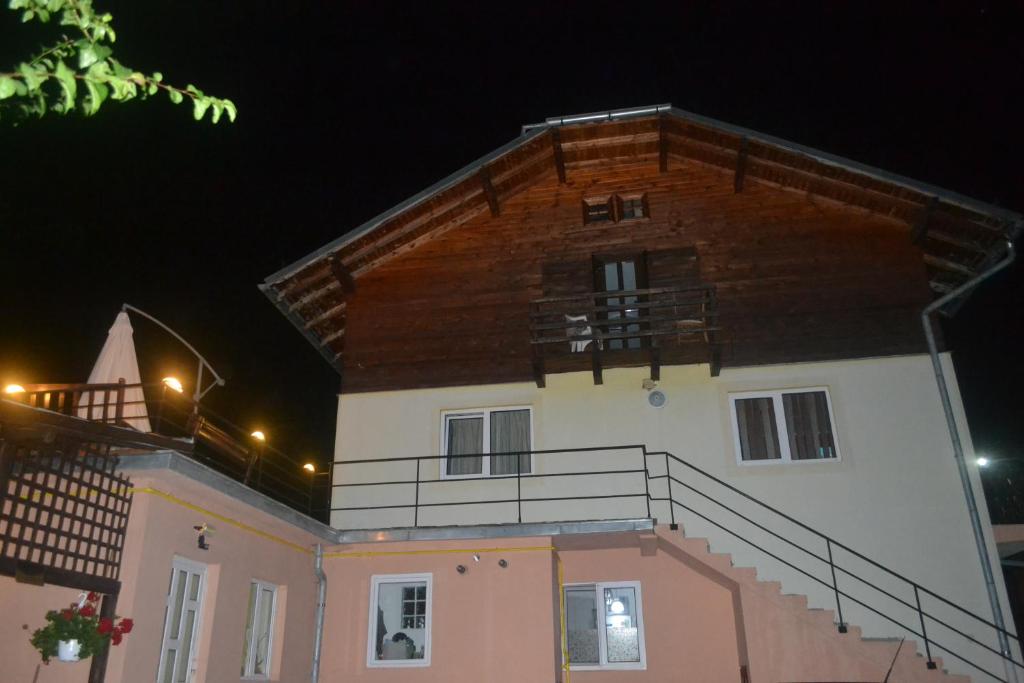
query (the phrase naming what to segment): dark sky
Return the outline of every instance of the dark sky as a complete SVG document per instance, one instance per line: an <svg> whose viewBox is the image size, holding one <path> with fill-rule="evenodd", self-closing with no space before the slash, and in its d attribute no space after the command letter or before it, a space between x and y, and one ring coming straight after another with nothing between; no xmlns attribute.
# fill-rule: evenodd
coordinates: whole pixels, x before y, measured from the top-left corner
<svg viewBox="0 0 1024 683"><path fill-rule="evenodd" d="M738 3L515 3L498 10L485 3L116 1L94 0L98 8L114 14L116 57L137 70L162 70L168 83L189 84L235 101L240 113L235 125L192 122L189 110L158 100L105 107L96 118L55 117L13 128L0 122L0 382L84 382L122 301L130 302L167 322L197 345L229 382L209 395L212 405L242 425L263 426L277 446L299 458L330 458L338 376L255 288L264 277L519 134L519 126L551 116L664 102L848 157L1020 211L1024 209L1021 165L1024 74L1024 10L1021 3ZM995 457L1015 456L1024 437L1019 389L1024 383L1020 346L1024 266L983 287L946 330L956 358L975 441ZM189 358L143 321L135 324L144 381L193 373ZM15 65L53 34L37 25L22 26L14 13L0 8L0 66Z"/></svg>

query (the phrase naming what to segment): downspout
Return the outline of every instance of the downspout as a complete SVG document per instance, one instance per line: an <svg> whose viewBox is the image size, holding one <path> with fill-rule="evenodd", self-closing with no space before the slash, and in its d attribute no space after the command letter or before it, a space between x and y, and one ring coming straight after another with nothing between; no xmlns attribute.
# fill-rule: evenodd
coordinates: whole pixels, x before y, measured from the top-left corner
<svg viewBox="0 0 1024 683"><path fill-rule="evenodd" d="M318 589L314 633L314 647L310 683L318 683L323 634L327 579L323 569L323 553L321 544L316 545L314 560L314 571L318 584Z"/></svg>
<svg viewBox="0 0 1024 683"><path fill-rule="evenodd" d="M995 584L994 576L974 493L964 458L963 447L956 421L932 326L931 315L942 306L964 294L999 271L1010 265L1015 260L1015 250L1012 242L1007 240L1006 256L999 262L962 285L931 303L922 311L921 318L944 412L967 507L979 559L981 564L994 623L998 628L999 646L1004 658L1004 665L1009 682L1017 683L1018 679L1012 656L1004 618Z"/></svg>

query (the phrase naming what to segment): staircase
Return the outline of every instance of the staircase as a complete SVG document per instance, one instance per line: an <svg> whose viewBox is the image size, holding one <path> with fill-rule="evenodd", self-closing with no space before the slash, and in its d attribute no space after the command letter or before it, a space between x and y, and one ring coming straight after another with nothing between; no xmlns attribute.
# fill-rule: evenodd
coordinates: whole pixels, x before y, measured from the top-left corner
<svg viewBox="0 0 1024 683"><path fill-rule="evenodd" d="M936 668L929 668L925 657L913 640L863 638L859 627L847 625L843 633L838 628L834 610L809 608L806 596L783 594L780 582L758 580L755 568L734 566L730 555L711 552L707 538L689 538L680 530L672 530L669 525L658 525L655 530L661 550L691 563L695 561L734 584L742 602L743 625L747 654L747 679L752 683L881 683L887 680L891 683L967 683L971 680L968 676L952 675L943 670L941 658L932 658Z"/></svg>
<svg viewBox="0 0 1024 683"><path fill-rule="evenodd" d="M765 679L752 667L750 683L806 683L972 681L972 677L948 674L936 652L941 651L957 662L956 669L969 671L975 682L1024 680L1018 637L1007 633L1013 644L1010 657L998 649L998 628L990 622L672 454L644 451L648 495L655 518L664 511L672 523L655 527L660 547L675 549L737 584L745 604L761 605L772 609L753 610L753 614L774 614L789 627L744 625L753 636L749 644L751 660L770 661L774 678ZM731 554L711 552L708 538L687 537L677 522L677 515L741 543L785 573L805 579L820 593L832 593L835 610L810 608L806 595L783 594L781 582L758 580L756 568L734 566ZM861 627L846 624L843 609L856 609L886 626L883 632L911 634L909 639L863 637ZM804 638L771 638L770 633L798 631Z"/></svg>

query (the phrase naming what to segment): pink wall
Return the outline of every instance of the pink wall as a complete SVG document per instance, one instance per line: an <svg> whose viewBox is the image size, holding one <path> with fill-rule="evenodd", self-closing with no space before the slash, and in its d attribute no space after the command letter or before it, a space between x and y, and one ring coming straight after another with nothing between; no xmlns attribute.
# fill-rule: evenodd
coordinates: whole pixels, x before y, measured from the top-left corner
<svg viewBox="0 0 1024 683"><path fill-rule="evenodd" d="M321 678L325 683L360 681L364 682L495 683L552 682L556 680L557 640L553 552L546 550L483 552L479 549L550 547L549 537L463 541L372 544L331 548L332 552L415 553L361 557L329 557L326 562L328 579L327 616ZM419 668L370 668L366 666L371 576L378 574L431 573L433 582L431 666ZM455 570L460 563L469 569L464 575ZM497 565L500 558L508 560L507 569ZM480 562L472 560L473 552L480 552Z"/></svg>

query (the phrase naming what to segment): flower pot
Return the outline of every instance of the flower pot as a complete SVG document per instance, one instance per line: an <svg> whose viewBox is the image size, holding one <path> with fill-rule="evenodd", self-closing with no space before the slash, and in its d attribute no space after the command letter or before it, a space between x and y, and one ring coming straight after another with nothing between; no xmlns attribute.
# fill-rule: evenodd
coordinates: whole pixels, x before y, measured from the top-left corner
<svg viewBox="0 0 1024 683"><path fill-rule="evenodd" d="M65 640L58 641L58 660L66 662L76 662L80 659L79 655L81 648L81 642L75 639L64 641Z"/></svg>

